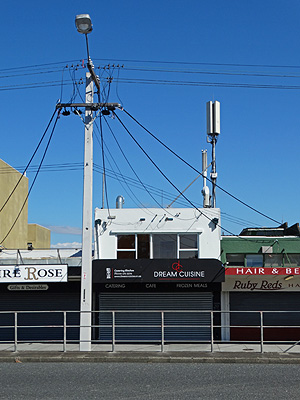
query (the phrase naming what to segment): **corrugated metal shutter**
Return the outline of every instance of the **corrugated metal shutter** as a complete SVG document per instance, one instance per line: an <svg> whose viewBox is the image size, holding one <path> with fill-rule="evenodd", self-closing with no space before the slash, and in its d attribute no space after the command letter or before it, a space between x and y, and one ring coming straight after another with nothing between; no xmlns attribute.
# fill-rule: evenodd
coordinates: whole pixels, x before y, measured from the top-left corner
<svg viewBox="0 0 300 400"><path fill-rule="evenodd" d="M230 293L230 310L235 311L285 311L284 313L268 312L264 313L263 318L263 322L264 326L282 326L285 328L264 328L264 334L266 340L295 340L299 340L299 329L293 328L289 328L289 326L300 326L300 297L299 293L293 292L279 293L281 292L271 293L260 293L237 292L235 293ZM236 312L231 314L231 325L246 326L255 325L260 326L260 316L259 312L253 313ZM239 332L240 339L246 336L245 328L241 328ZM256 328L255 339L261 336ZM249 332L254 331L255 330L249 327ZM239 339L239 337L234 336L233 339ZM296 313L290 311L298 311Z"/></svg>
<svg viewBox="0 0 300 400"><path fill-rule="evenodd" d="M68 293L22 292L14 292L12 293L0 293L0 311L37 311L70 310L79 311L79 293ZM20 313L18 316L18 340L26 341L45 340L63 340L63 327L39 327L35 328L30 326L61 325L63 325L63 313L54 313L56 312L46 313L41 312L39 313ZM14 340L14 328L1 328L1 326L14 325L14 313L1 314L0 323L0 341L10 341ZM67 313L67 325L79 325L79 313ZM67 328L67 339L76 341L79 337L79 328Z"/></svg>
<svg viewBox="0 0 300 400"><path fill-rule="evenodd" d="M134 325L129 327L122 326L116 327L116 341L161 341L161 312L148 313L144 311L165 311L164 318L165 331L164 329L165 341L198 341L210 339L210 314L209 310L212 310L212 293L208 292L196 293L101 293L99 296L99 310L116 310L115 321L116 325ZM112 339L112 328L108 326L99 328L99 339L104 341ZM100 313L99 325L108 325L112 324L112 317L111 313ZM188 311L199 310L205 310L209 312L200 313L192 312L167 312L173 310L184 310ZM129 312L116 312L119 310L124 310ZM130 310L141 311L133 313Z"/></svg>

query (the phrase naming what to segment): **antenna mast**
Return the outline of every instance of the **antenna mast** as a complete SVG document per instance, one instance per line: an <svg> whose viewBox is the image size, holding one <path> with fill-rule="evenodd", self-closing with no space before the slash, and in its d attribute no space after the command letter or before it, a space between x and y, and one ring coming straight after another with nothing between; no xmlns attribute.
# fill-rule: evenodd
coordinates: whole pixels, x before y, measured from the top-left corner
<svg viewBox="0 0 300 400"><path fill-rule="evenodd" d="M210 176L212 183L212 207L215 208L216 206L216 192L215 194L216 186L217 175L216 168L216 164L215 149L217 141L218 136L220 133L220 102L216 101L215 102L209 101L207 104L207 141L212 144L212 163L211 161L212 168Z"/></svg>
<svg viewBox="0 0 300 400"><path fill-rule="evenodd" d="M202 166L203 186L202 192L203 198L203 206L204 208L211 207L210 200L210 195L209 188L206 184L207 174L207 167L208 169L207 162L207 150L202 150Z"/></svg>

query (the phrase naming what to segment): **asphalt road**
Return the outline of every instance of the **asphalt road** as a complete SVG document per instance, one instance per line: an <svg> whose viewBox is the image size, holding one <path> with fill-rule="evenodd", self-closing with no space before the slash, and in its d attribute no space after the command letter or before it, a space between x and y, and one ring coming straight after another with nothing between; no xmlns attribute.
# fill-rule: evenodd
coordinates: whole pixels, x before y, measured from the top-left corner
<svg viewBox="0 0 300 400"><path fill-rule="evenodd" d="M223 364L211 364L157 363L153 364L137 363L0 363L0 399L7 399L104 399L115 400L130 399L134 400L217 399L241 400L246 399L300 399L300 365Z"/></svg>

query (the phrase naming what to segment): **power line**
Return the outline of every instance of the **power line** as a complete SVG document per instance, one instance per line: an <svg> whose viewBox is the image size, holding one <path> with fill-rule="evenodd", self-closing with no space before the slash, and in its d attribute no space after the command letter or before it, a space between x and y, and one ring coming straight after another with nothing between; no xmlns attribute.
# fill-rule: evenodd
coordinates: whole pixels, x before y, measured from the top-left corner
<svg viewBox="0 0 300 400"><path fill-rule="evenodd" d="M171 181L162 171L158 166L151 158L148 154L137 141L126 127L124 124L116 114L113 110L113 113L115 116L132 139L137 145L144 154L160 173L170 184L170 185L174 187L177 192L181 193L181 192ZM208 216L196 206L182 193L182 197L186 199L186 200L194 209L198 211L200 215L202 215L211 222L212 222L222 230L244 241L248 241L253 242L253 240L251 240L242 236L239 236L221 226L218 222L214 222L213 219Z"/></svg>
<svg viewBox="0 0 300 400"><path fill-rule="evenodd" d="M123 174L117 164L109 150L109 149L105 144L106 149L116 166L119 172L114 171L110 163L111 169L106 168L106 174L109 178L118 180L128 195L138 208L146 208L131 189L130 185L138 189L143 189L146 193L150 192L158 196L161 194L162 189L145 183L141 183L141 182ZM40 172L54 172L77 171L83 171L83 163L58 163L54 164L45 164L40 168ZM226 213L221 211L222 218L230 222L243 226L247 223L255 227L257 224ZM0 168L0 174L19 174L18 170L23 170L25 166L15 166L13 170L8 166ZM164 189L164 196L166 200L174 200L174 193L169 192ZM30 165L27 170L27 173L33 173L37 171L39 165ZM94 172L101 174L103 174L103 168L94 162ZM123 182L126 184L128 188L137 201L137 203L126 190L122 183ZM177 200L176 203L186 207L186 202L182 200ZM96 123L97 130L99 128Z"/></svg>
<svg viewBox="0 0 300 400"><path fill-rule="evenodd" d="M181 193L182 197L186 199L186 201L202 215L206 218L212 222L212 219L210 218L202 211L189 200L172 182L163 172L142 147L136 140L115 112L112 112L119 121L126 131L141 150L149 160L155 167L160 173L178 193ZM219 223L215 223L216 226L218 226L225 231L230 234L236 236L230 231L222 227Z"/></svg>
<svg viewBox="0 0 300 400"><path fill-rule="evenodd" d="M50 126L55 114L57 110L55 110L52 115L48 124L38 144L34 152L29 161L22 174L17 182L15 186L6 200L2 206L0 210L0 214L10 199L20 183L24 176L31 163L39 148Z"/></svg>
<svg viewBox="0 0 300 400"><path fill-rule="evenodd" d="M104 142L105 146L107 153L108 153L119 172L118 173L114 170L112 165L110 162L108 157L107 156L107 160L111 168L112 175L109 175L107 167L106 170L106 175L114 179L117 179L119 183L122 187L123 189L130 198L136 205L139 209L141 206L141 204L139 200L129 185L126 179L122 173L115 160L108 147L105 143L105 140ZM94 172L98 172L102 174L103 174L103 168L102 170L100 166L96 166L94 162ZM100 141L97 135L95 135L96 138L101 148L101 146ZM131 195L127 190L124 185L123 183L127 186L128 190L132 193L133 197ZM96 126L99 131L99 129L95 120L95 126ZM122 178L123 182L119 179ZM135 197L136 201L132 198Z"/></svg>
<svg viewBox="0 0 300 400"><path fill-rule="evenodd" d="M159 203L147 188L141 180L136 172L129 161L121 147L117 139L109 125L108 125L109 129L110 129L111 133L115 140L118 146L121 153L132 171L138 180L145 190L153 200L160 208L161 206ZM107 121L105 120L107 124Z"/></svg>
<svg viewBox="0 0 300 400"><path fill-rule="evenodd" d="M126 78L119 78L119 82L123 83L136 84L159 85L183 86L202 87L215 87L238 88L265 89L288 90L300 90L300 85L284 85L264 84L242 83L215 82L195 81L172 80L160 79L148 79Z"/></svg>
<svg viewBox="0 0 300 400"><path fill-rule="evenodd" d="M100 113L100 119L99 117L100 123L100 130L101 144L102 156L102 160L104 179L105 193L107 205L108 213L110 217L110 212L108 198L107 186L106 175L105 161L104 152L104 144L103 137L102 120L102 116ZM104 205L103 206L104 208Z"/></svg>
<svg viewBox="0 0 300 400"><path fill-rule="evenodd" d="M180 69L175 70L163 69L164 68L158 69L149 68L133 67L124 67L124 70L129 71L152 72L168 73L185 74L194 74L213 75L217 75L240 76L270 77L279 78L300 78L300 75L280 74L261 73L249 72L217 71L185 70L178 70Z"/></svg>
<svg viewBox="0 0 300 400"><path fill-rule="evenodd" d="M128 59L122 59L124 60L116 59L106 59L100 58L102 59L94 59L100 61L106 61L124 63L130 62L141 63L161 64L182 65L196 65L219 66L242 67L275 68L289 68L300 69L300 65L285 65L263 64L253 64L231 63L220 63L202 62L198 62L176 61L168 61L150 60Z"/></svg>
<svg viewBox="0 0 300 400"><path fill-rule="evenodd" d="M203 176L202 172L199 171L172 150L146 128L138 121L128 112L124 109L122 110L142 128L164 147L170 152L183 162L185 164L202 176ZM253 207L246 203L241 200L229 192L218 185L216 183L216 187L217 187L222 191L240 203L264 217L276 223L280 224L280 222L274 219L259 211ZM211 182L211 181L208 177L207 180Z"/></svg>
<svg viewBox="0 0 300 400"><path fill-rule="evenodd" d="M37 64L26 66L11 67L2 69L0 69L0 72L7 71L19 70L28 69L33 69L47 66L47 67L56 65L72 63L79 62L80 64L80 60L68 60L70 61L65 61L55 62L49 63Z"/></svg>
<svg viewBox="0 0 300 400"><path fill-rule="evenodd" d="M23 203L20 210L15 219L9 230L0 243L1 244L5 241L10 234L17 222L27 202L29 196L35 183L39 173L41 167L47 152L53 135L57 122L58 121L60 112L58 112L57 115L55 122L53 127L48 141L41 160L37 171L32 183Z"/></svg>

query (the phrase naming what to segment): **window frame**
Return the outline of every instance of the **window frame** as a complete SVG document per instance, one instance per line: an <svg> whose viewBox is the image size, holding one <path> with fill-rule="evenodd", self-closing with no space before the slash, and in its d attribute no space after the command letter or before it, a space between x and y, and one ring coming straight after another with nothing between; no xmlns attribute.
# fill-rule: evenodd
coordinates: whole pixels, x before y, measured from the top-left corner
<svg viewBox="0 0 300 400"><path fill-rule="evenodd" d="M135 252L135 258L133 259L138 259L138 235L149 235L149 259L154 259L154 239L155 235L168 236L175 236L174 240L176 248L174 253L176 253L174 258L181 259L182 253L195 252L195 258L200 258L200 241L198 232L188 233L183 233L166 232L162 233L127 233L129 234L122 233L116 234L116 257L118 260L118 254L122 252ZM119 238L121 236L135 236L134 244L134 248L118 248ZM188 235L195 236L196 240L196 247L186 248L181 248L180 240L182 236L190 236Z"/></svg>
<svg viewBox="0 0 300 400"><path fill-rule="evenodd" d="M181 257L181 253L190 252L195 252L196 257L192 257L198 259L199 257L199 234L195 233L178 233L177 236L177 258L179 259L183 258ZM187 248L181 248L180 245L180 238L184 236L196 236L196 249L195 247Z"/></svg>

